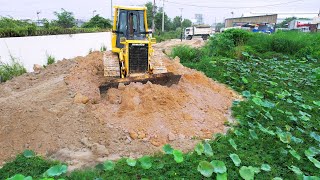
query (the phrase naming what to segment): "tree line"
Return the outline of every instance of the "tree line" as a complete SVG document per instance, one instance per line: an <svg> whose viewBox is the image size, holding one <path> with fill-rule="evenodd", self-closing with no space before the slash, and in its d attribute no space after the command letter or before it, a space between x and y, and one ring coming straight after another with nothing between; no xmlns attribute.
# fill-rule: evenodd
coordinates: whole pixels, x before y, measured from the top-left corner
<svg viewBox="0 0 320 180"><path fill-rule="evenodd" d="M184 19L182 20L180 16L176 16L172 19L168 17L168 16L164 11L164 30L167 31L174 31L178 29L179 28L183 28L189 27L192 25L192 21L188 19ZM160 7L161 8L155 7L155 17L154 15L155 27L156 31L160 31L162 28L162 23L163 9L164 8ZM152 2L149 2L144 5L147 7L147 15L148 25L150 29L152 25L153 15L153 6Z"/></svg>
<svg viewBox="0 0 320 180"><path fill-rule="evenodd" d="M12 18L0 17L0 37L11 37L32 36L45 35L68 34L105 31L112 28L112 20L103 17L98 14L93 17L87 22L83 23L80 27L78 27L77 20L74 15L74 13L66 10L62 8L60 11L55 11L54 14L56 18L53 20L43 19L37 23L39 23L43 23L41 27L38 27L36 23L18 20ZM191 20L187 19L183 19L179 16L174 17L173 19L169 18L165 12L164 15L164 31L179 31L183 29L192 25ZM155 14L154 18L156 31L161 31L162 27L162 15L163 9L161 8L155 7ZM148 25L150 29L152 25L153 15L153 5L150 1L144 5L147 7L147 13Z"/></svg>

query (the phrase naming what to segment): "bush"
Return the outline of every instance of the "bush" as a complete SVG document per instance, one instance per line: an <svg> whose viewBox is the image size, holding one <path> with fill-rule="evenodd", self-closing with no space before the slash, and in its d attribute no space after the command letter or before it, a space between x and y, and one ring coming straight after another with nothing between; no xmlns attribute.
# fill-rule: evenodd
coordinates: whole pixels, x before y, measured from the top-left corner
<svg viewBox="0 0 320 180"><path fill-rule="evenodd" d="M175 58L177 56L179 57L181 62L199 62L201 57L201 53L200 49L194 48L190 47L192 46L184 45L180 45L173 48L171 54L169 55L173 58Z"/></svg>
<svg viewBox="0 0 320 180"><path fill-rule="evenodd" d="M54 64L55 62L55 57L54 57L51 55L47 55L47 65Z"/></svg>
<svg viewBox="0 0 320 180"><path fill-rule="evenodd" d="M84 23L82 27L85 28L97 28L108 29L112 28L112 24L111 20L107 19L104 18L98 15L97 15L92 18L91 18L89 22Z"/></svg>
<svg viewBox="0 0 320 180"><path fill-rule="evenodd" d="M264 57L269 58L274 56L283 58L284 55L293 57L298 58L315 58L319 59L320 55L320 34L305 33L288 31L289 32L279 32L270 35L266 34L258 33L253 33L238 29L232 29L226 31L211 38L207 43L203 49L202 47L204 53L209 56L221 56L233 58L243 59L242 52L246 52L252 55L258 56L261 55Z"/></svg>
<svg viewBox="0 0 320 180"><path fill-rule="evenodd" d="M219 55L223 56L227 56L227 57L231 56L232 53L233 55L233 51L235 47L234 43L231 39L227 38L223 33L221 34L215 35L215 36L210 38L210 39L205 46L204 49L205 54L209 55L210 56L219 56Z"/></svg>
<svg viewBox="0 0 320 180"><path fill-rule="evenodd" d="M317 53L320 49L320 34L306 33L299 32L293 31L288 31L286 32L278 32L274 34L269 35L257 33L253 33L249 40L248 39L247 45L253 47L256 51L260 53L273 52L289 55L299 58L303 57L310 56L317 58L319 57Z"/></svg>
<svg viewBox="0 0 320 180"><path fill-rule="evenodd" d="M282 53L294 55L297 52L304 47L304 44L301 42L297 41L297 40L284 37L279 36L275 36L272 38L271 45L271 49L272 51Z"/></svg>
<svg viewBox="0 0 320 180"><path fill-rule="evenodd" d="M0 62L0 82L4 82L13 78L14 77L19 76L27 72L23 65L18 62L15 58L11 57L11 61L13 61L9 64L10 63L4 63Z"/></svg>
<svg viewBox="0 0 320 180"><path fill-rule="evenodd" d="M169 39L180 39L181 33L180 31L170 31L168 32L155 32L153 33L153 37L156 38L157 42L161 42Z"/></svg>
<svg viewBox="0 0 320 180"><path fill-rule="evenodd" d="M51 35L66 34L70 34L85 33L102 32L106 31L106 29L94 28L76 28L78 27L70 28L63 28L54 26L50 26L47 28L41 28L33 26L26 26L26 27L6 28L0 28L0 38L9 37L15 37L34 36Z"/></svg>
<svg viewBox="0 0 320 180"><path fill-rule="evenodd" d="M251 33L245 30L239 29L228 29L230 30L226 30L223 34L224 37L228 39L233 41L234 45L237 46L246 44L246 43L249 39L251 35Z"/></svg>

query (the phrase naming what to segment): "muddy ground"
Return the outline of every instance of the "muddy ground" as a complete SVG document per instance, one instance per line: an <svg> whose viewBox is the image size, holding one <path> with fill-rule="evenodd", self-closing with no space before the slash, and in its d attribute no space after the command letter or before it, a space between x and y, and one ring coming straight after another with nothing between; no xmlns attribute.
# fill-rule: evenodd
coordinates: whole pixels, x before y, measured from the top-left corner
<svg viewBox="0 0 320 180"><path fill-rule="evenodd" d="M107 93L100 95L99 86L107 80L103 75L102 52L94 52L85 57L79 57L69 60L64 59L39 71L23 75L0 85L0 165L13 158L25 149L31 149L44 156L64 161L69 164L69 170L92 165L107 159L114 160L123 157L130 157L135 158L147 154L151 154L161 151L161 145L169 143L175 148L187 151L192 149L199 139L211 138L212 134L226 131L224 124L227 119L229 110L233 100L240 98L237 94L225 86L208 78L202 73L182 66L179 62L179 58L170 59L163 53L169 53L172 47L181 43L178 39L155 44L155 60L164 64L170 72L183 75L179 84L168 87L149 83L145 84L135 83L126 86L121 85L116 89L109 89ZM198 40L181 42L196 47L202 46L204 41Z"/></svg>

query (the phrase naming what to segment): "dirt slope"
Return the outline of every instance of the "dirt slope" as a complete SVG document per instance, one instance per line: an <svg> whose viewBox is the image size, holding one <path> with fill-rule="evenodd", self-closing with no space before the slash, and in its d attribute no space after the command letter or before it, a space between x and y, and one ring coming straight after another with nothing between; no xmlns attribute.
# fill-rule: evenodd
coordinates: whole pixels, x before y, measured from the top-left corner
<svg viewBox="0 0 320 180"><path fill-rule="evenodd" d="M164 63L171 72L183 75L179 84L171 87L166 87L149 83L145 84L133 83L127 86L121 86L117 89L111 89L105 94L100 97L99 85L108 80L103 76L102 53L95 52L85 57L80 57L70 60L63 60L43 70L38 74L30 73L16 78L0 85L0 164L14 156L25 149L32 149L43 155L65 161L70 165L70 170L103 161L107 159L117 159L124 156L129 157L138 157L144 154L150 154L160 151L162 145L169 142L174 147L187 151L193 148L196 142L193 137L210 138L215 133L225 131L223 124L226 120L227 114L233 100L240 97L226 87L211 80L201 73L184 67L179 63L179 59L171 60L162 52L168 52L172 46L182 43L177 40L173 40L157 44L155 48L155 61ZM198 40L183 42L194 46L202 46L202 42Z"/></svg>

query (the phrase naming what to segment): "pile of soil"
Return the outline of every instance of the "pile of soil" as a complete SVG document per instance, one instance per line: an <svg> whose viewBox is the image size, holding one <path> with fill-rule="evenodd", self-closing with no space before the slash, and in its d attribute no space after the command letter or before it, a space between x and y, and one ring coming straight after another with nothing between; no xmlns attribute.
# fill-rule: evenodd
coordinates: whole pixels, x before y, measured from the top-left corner
<svg viewBox="0 0 320 180"><path fill-rule="evenodd" d="M110 80L103 76L103 66L102 62L103 52L94 52L85 57L79 57L69 60L62 60L35 73L28 73L0 85L0 165L25 149L31 149L42 155L67 162L70 170L92 165L98 162L102 162L107 159L114 160L123 157L130 157L135 158L147 154L152 154L161 150L162 145L169 143L174 147L186 151L192 150L198 139L211 138L213 133L221 133L225 131L224 123L227 119L232 101L240 98L236 93L225 86L208 78L202 73L182 66L179 62L179 58L170 59L163 52L180 43L179 41L170 41L155 45L155 60L164 63L169 71L182 76L179 84L168 87L149 83L145 84L137 83L132 83L126 86L121 83L117 89L109 89L106 94L100 95L99 86ZM197 41L187 41L190 45L199 46L203 43Z"/></svg>

